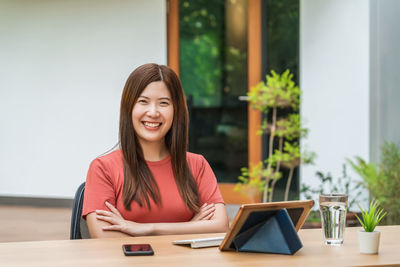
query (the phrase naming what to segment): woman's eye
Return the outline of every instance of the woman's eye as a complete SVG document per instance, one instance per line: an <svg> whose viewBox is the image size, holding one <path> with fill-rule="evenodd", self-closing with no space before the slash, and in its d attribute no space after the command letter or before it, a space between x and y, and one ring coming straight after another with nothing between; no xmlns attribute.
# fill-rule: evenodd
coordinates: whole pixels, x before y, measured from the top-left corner
<svg viewBox="0 0 400 267"><path fill-rule="evenodd" d="M139 99L141 100L138 100L138 103L146 104L147 102L147 101L143 99Z"/></svg>
<svg viewBox="0 0 400 267"><path fill-rule="evenodd" d="M169 102L163 101L164 102L160 102L160 105L164 106L168 106L169 104Z"/></svg>

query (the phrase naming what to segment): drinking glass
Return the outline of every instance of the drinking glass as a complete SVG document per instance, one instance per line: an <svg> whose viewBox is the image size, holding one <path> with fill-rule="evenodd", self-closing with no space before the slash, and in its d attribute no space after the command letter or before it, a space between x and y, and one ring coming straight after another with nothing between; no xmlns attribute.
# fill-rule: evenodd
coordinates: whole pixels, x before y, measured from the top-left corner
<svg viewBox="0 0 400 267"><path fill-rule="evenodd" d="M321 194L319 197L320 208L321 218L325 244L328 245L339 246L343 244L344 237L344 233L346 222L346 216L348 200L348 196L344 194Z"/></svg>

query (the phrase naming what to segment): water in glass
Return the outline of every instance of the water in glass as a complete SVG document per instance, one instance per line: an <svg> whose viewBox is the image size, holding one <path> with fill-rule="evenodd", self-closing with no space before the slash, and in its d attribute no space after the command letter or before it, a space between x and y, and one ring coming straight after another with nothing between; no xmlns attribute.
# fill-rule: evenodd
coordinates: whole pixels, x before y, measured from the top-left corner
<svg viewBox="0 0 400 267"><path fill-rule="evenodd" d="M320 195L320 209L321 213L322 229L324 234L325 244L330 245L341 245L343 244L346 219L347 201L347 196L343 195L342 199L336 197L337 195L330 197L326 195L324 196Z"/></svg>

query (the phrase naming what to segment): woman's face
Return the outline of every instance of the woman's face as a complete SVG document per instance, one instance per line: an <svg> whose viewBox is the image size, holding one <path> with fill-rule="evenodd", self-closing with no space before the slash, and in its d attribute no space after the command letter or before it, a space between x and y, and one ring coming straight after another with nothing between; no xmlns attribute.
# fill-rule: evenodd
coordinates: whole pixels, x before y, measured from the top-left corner
<svg viewBox="0 0 400 267"><path fill-rule="evenodd" d="M164 137L172 126L174 112L173 105L170 93L164 82L160 81L156 81L149 84L142 92L134 106L132 112L132 118L133 126L141 144L159 142L160 144L164 142Z"/></svg>

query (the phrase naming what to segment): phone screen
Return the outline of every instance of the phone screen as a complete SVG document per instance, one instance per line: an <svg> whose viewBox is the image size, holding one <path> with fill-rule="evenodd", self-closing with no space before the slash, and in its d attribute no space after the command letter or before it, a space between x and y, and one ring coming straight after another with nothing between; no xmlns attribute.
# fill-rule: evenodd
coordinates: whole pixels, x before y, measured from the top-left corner
<svg viewBox="0 0 400 267"><path fill-rule="evenodd" d="M124 244L123 247L124 254L128 256L151 255L154 255L154 252L150 244Z"/></svg>

